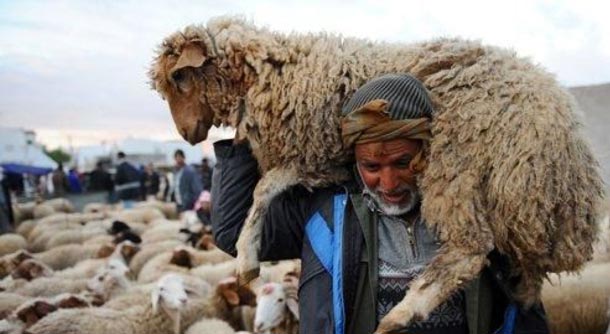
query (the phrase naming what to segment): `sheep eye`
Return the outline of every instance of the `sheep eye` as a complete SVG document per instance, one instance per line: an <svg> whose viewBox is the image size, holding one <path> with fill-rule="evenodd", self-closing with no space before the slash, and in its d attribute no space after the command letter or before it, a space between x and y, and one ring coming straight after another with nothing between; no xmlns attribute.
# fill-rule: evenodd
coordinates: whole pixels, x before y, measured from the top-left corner
<svg viewBox="0 0 610 334"><path fill-rule="evenodd" d="M185 75L183 71L179 70L178 70L173 73L172 74L172 79L177 83L185 79Z"/></svg>
<svg viewBox="0 0 610 334"><path fill-rule="evenodd" d="M278 299L278 303L279 301L280 303L284 301L284 300L285 299L282 298Z"/></svg>
<svg viewBox="0 0 610 334"><path fill-rule="evenodd" d="M99 278L98 276L98 281L101 281L99 282L103 281L103 277L101 275Z"/></svg>

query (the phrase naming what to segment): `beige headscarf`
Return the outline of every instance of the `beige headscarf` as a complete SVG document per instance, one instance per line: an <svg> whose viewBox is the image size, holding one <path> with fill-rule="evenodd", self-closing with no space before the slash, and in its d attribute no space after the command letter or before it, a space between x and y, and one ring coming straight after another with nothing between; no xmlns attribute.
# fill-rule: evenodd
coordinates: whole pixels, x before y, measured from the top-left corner
<svg viewBox="0 0 610 334"><path fill-rule="evenodd" d="M424 118L397 120L392 120L387 111L389 101L378 99L369 102L360 108L353 111L346 115L342 121L342 140L345 148L351 149L354 145L385 141L401 138L407 139L427 141L431 139L430 124L430 118ZM420 172L424 167L423 150L420 150L411 163L410 168L416 172Z"/></svg>

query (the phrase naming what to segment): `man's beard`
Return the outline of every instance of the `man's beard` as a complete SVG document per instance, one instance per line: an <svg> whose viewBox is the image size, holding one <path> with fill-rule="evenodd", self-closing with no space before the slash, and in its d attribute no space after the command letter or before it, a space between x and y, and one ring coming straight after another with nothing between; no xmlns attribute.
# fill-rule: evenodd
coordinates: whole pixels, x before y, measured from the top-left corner
<svg viewBox="0 0 610 334"><path fill-rule="evenodd" d="M396 216L406 214L415 208L421 199L416 187L407 184L394 191L389 195L402 194L404 193L407 198L404 203L396 204L390 204L385 202L381 194L382 192L378 189L372 190L364 184L364 193L370 196L370 197L375 203L378 208L385 214L391 216Z"/></svg>

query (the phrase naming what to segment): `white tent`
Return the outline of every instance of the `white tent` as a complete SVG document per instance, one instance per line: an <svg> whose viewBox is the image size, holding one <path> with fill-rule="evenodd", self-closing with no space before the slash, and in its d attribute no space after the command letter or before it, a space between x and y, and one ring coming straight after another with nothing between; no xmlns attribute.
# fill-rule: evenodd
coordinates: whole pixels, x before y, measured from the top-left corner
<svg viewBox="0 0 610 334"><path fill-rule="evenodd" d="M0 127L0 164L5 165L13 165L38 168L49 169L55 168L57 164L49 157L44 152L41 146L35 142L35 135L33 131L29 131L17 128Z"/></svg>

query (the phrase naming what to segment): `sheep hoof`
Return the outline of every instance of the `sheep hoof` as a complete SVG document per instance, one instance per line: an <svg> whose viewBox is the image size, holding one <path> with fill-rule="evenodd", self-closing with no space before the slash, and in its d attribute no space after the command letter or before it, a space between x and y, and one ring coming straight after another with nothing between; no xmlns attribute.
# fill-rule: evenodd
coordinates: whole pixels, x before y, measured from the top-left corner
<svg viewBox="0 0 610 334"><path fill-rule="evenodd" d="M260 273L260 268L253 268L255 269L246 270L248 271L239 272L238 277L238 284L241 285L246 285L250 282L258 277Z"/></svg>

